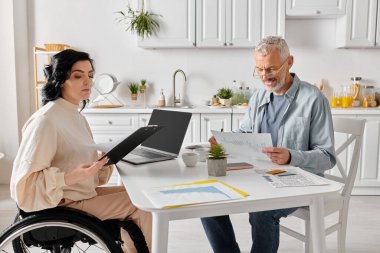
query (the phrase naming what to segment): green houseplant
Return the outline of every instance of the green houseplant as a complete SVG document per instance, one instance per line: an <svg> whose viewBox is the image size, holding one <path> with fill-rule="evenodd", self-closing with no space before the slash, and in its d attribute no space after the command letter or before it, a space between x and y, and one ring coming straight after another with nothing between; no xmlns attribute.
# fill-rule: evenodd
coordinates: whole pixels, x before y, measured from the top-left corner
<svg viewBox="0 0 380 253"><path fill-rule="evenodd" d="M137 100L138 90L139 92L139 84L134 82L131 82L128 86L129 89L131 93L131 99L133 100Z"/></svg>
<svg viewBox="0 0 380 253"><path fill-rule="evenodd" d="M128 5L126 12L125 10L116 12L122 16L116 19L120 22L124 21L127 26L126 31L130 31L137 34L140 38L144 39L149 37L156 33L160 26L158 20L157 22L157 17L159 17L162 15L155 14L144 10L144 4L143 2L140 10L136 10L132 9L132 7Z"/></svg>
<svg viewBox="0 0 380 253"><path fill-rule="evenodd" d="M212 144L209 150L207 163L208 171L208 175L213 176L225 176L226 174L226 170L225 170L227 163L227 155L224 148L221 144Z"/></svg>
<svg viewBox="0 0 380 253"><path fill-rule="evenodd" d="M140 82L140 84L139 89L140 93L144 93L146 89L146 80L144 79L143 78Z"/></svg>
<svg viewBox="0 0 380 253"><path fill-rule="evenodd" d="M231 102L230 101L231 98L234 94L232 90L233 89L227 88L222 88L218 90L217 95L220 99L220 103L226 106L230 106Z"/></svg>

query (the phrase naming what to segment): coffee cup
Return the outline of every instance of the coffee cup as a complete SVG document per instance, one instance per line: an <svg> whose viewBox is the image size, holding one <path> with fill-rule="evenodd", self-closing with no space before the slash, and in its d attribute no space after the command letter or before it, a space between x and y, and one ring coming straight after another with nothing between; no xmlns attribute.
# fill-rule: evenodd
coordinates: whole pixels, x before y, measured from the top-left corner
<svg viewBox="0 0 380 253"><path fill-rule="evenodd" d="M196 148L194 151L199 154L199 161L201 162L205 162L208 155L209 149L204 147L200 148Z"/></svg>
<svg viewBox="0 0 380 253"><path fill-rule="evenodd" d="M189 152L187 153L183 153L182 155L182 159L186 166L189 167L194 167L197 163L199 158L199 154L194 152Z"/></svg>

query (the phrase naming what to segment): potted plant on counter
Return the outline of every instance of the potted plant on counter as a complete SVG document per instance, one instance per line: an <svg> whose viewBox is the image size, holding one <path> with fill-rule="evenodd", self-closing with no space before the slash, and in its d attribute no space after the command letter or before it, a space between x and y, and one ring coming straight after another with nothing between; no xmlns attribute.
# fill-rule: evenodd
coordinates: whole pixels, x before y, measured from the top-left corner
<svg viewBox="0 0 380 253"><path fill-rule="evenodd" d="M226 170L225 170L227 163L227 155L226 155L224 147L220 144L212 144L209 150L207 163L208 171L208 175L211 176L217 176L215 177L221 176L225 176L226 174Z"/></svg>
<svg viewBox="0 0 380 253"><path fill-rule="evenodd" d="M131 82L128 86L131 93L131 100L137 100L138 93L139 89L139 87L138 83Z"/></svg>
<svg viewBox="0 0 380 253"><path fill-rule="evenodd" d="M144 79L143 78L140 82L140 84L139 89L140 93L144 93L146 89L146 80Z"/></svg>
<svg viewBox="0 0 380 253"><path fill-rule="evenodd" d="M231 101L230 100L233 95L233 93L232 89L228 88L222 88L218 90L217 95L219 97L220 103L224 105L225 106L229 106L231 105Z"/></svg>

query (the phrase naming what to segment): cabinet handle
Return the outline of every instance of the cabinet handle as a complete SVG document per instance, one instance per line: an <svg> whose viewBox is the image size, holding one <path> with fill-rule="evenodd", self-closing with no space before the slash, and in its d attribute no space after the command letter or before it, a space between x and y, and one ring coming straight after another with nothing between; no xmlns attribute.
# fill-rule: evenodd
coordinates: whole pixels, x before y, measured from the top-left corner
<svg viewBox="0 0 380 253"><path fill-rule="evenodd" d="M111 138L110 137L109 142L113 142L113 139Z"/></svg>
<svg viewBox="0 0 380 253"><path fill-rule="evenodd" d="M114 123L112 121L108 121L108 124L111 125Z"/></svg>
<svg viewBox="0 0 380 253"><path fill-rule="evenodd" d="M318 10L317 9L316 14L321 14L321 12L322 11Z"/></svg>
<svg viewBox="0 0 380 253"><path fill-rule="evenodd" d="M230 46L233 46L233 43L231 42L227 44Z"/></svg>
<svg viewBox="0 0 380 253"><path fill-rule="evenodd" d="M224 41L223 46L227 46L227 43L225 42Z"/></svg>
<svg viewBox="0 0 380 253"><path fill-rule="evenodd" d="M193 46L196 47L196 43L194 42L193 41Z"/></svg>

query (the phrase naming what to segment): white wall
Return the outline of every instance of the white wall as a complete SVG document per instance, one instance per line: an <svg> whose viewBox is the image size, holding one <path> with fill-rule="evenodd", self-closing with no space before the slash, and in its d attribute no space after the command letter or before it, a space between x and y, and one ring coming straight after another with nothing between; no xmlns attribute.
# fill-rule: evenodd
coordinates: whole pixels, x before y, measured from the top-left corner
<svg viewBox="0 0 380 253"><path fill-rule="evenodd" d="M116 90L120 96L129 100L129 93L126 86L129 81L145 78L150 83L152 88L148 90L148 104L156 104L161 87L165 90L167 100L172 94L172 76L174 71L179 68L183 69L188 77L188 84L181 88L181 95L185 94L187 99L193 104L201 104L201 100L210 99L217 89L223 86L230 85L234 79L258 87L259 83L253 84L252 73L254 63L251 50L245 49L160 49L154 50L137 48L136 36L124 31L125 27L115 21L117 11L124 9L126 1L118 0L114 1L100 0L68 0L64 1L54 0L34 0L32 6L33 23L34 45L43 46L44 43L66 43L78 48L89 52L96 62L96 70L98 74L106 72L114 74L123 84ZM319 83L322 78L331 86L339 88L342 84L350 84L350 77L359 75L364 78L363 82L380 83L380 76L375 72L379 62L380 50L351 50L335 49L335 22L332 18L328 20L286 20L286 36L295 58L294 70L298 73L301 78L312 83ZM182 84L182 78L178 76L178 83Z"/></svg>
<svg viewBox="0 0 380 253"><path fill-rule="evenodd" d="M30 94L28 79L29 79L27 49L26 16L26 2L23 0L18 1L6 0L0 2L0 73L1 78L0 87L0 117L1 121L0 126L0 151L6 154L4 159L0 161L0 183L8 183L10 176L13 160L17 152L19 141L21 122L24 122L30 114L29 100Z"/></svg>
<svg viewBox="0 0 380 253"><path fill-rule="evenodd" d="M149 50L138 48L135 35L125 32L125 27L115 21L116 12L125 8L127 1L119 0L28 0L29 39L28 54L31 54L33 45L43 47L44 43L64 43L85 51L89 52L94 59L97 73L113 73L122 83L116 91L129 104L128 82L147 78L150 87L147 92L148 104L156 104L160 88L164 88L168 100L172 95L172 75L178 67L184 70L188 78L188 83L184 86L180 75L177 81L180 86L181 98L185 94L188 103L200 104L202 100L210 99L218 88L231 84L234 79L258 88L261 83L254 83L252 72L254 65L252 51L247 49L183 49ZM378 70L380 65L380 49L335 49L335 22L332 18L325 20L286 20L286 37L295 59L294 70L303 80L318 84L323 78L330 88L339 89L341 85L350 84L350 76L363 76L362 83L380 85L380 75ZM16 87L23 87L25 92L29 92L29 99L21 98L15 89L15 64L26 72L25 67L18 66L16 62L33 62L26 54L21 54L15 61L13 57L19 52L17 40L13 43L12 34L21 34L14 29L13 18L7 11L12 8L12 0L2 0L0 5L1 27L1 71L6 70L5 78L2 73L2 92L0 96L1 120L9 122L14 128L19 129L27 118L22 116L28 107L31 113L34 109L32 73L29 74L29 89L20 81ZM18 138L18 133L2 123L0 127L1 131L0 150L14 154L15 142ZM9 145L7 139L11 139L13 144ZM17 104L16 93L20 97ZM18 112L20 119L16 120ZM17 107L25 109L20 111Z"/></svg>

